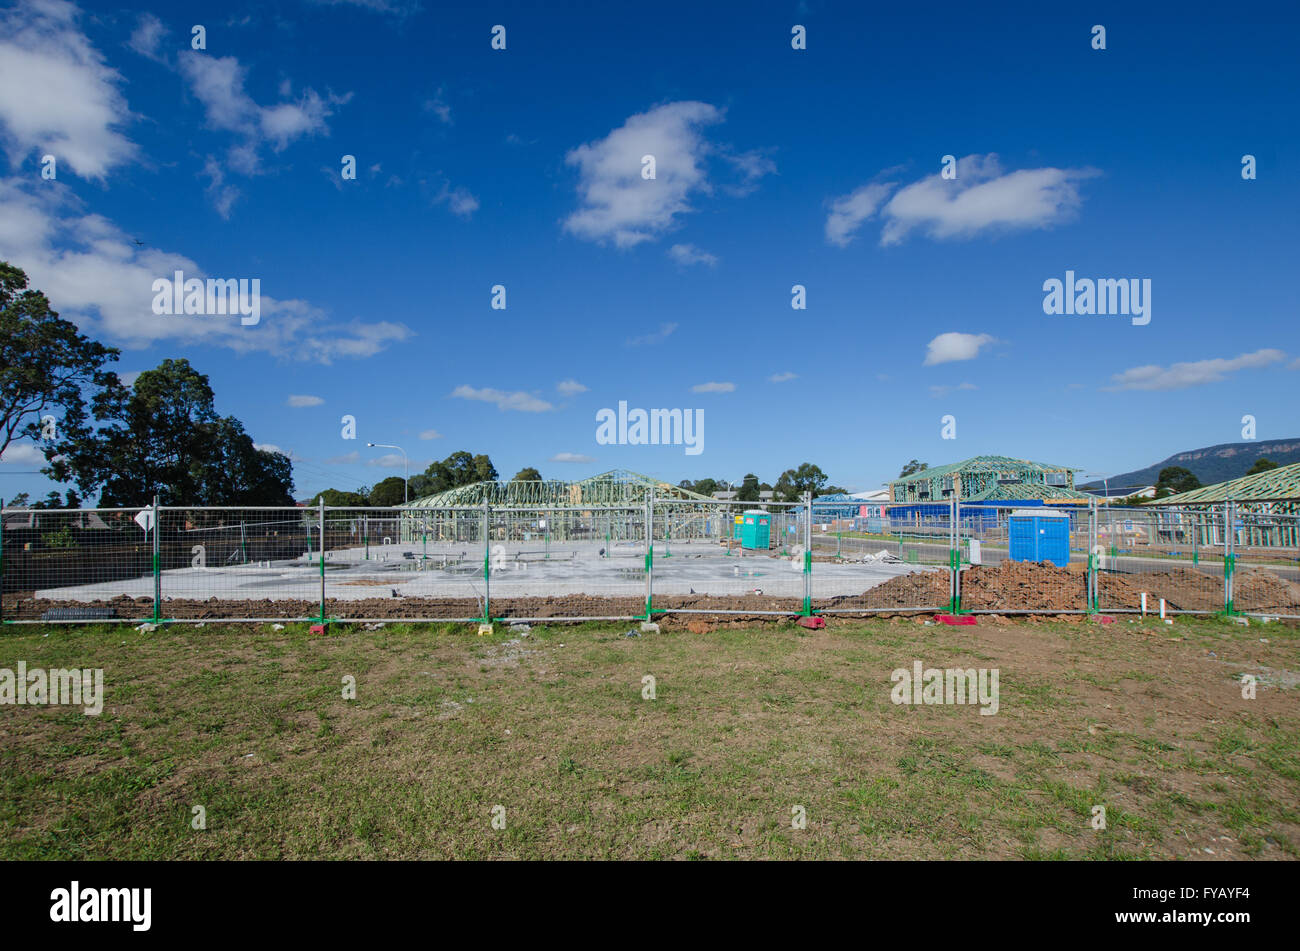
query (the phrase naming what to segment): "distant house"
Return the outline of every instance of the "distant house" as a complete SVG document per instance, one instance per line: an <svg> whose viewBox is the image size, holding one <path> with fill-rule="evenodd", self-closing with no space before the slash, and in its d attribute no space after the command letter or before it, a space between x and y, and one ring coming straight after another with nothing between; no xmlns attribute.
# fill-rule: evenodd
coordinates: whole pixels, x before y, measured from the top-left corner
<svg viewBox="0 0 1300 951"><path fill-rule="evenodd" d="M23 529L60 528L66 526L82 529L108 529L109 527L96 512L84 510L70 513L65 511L53 511L42 509L7 509L3 512L3 527L5 531L15 531Z"/></svg>
<svg viewBox="0 0 1300 951"><path fill-rule="evenodd" d="M1036 501L1047 504L1086 501L1091 497L1074 488L1074 476L1078 468L995 455L984 455L951 464L929 468L889 482L889 500L891 505L943 503L955 496L962 502L1009 502Z"/></svg>

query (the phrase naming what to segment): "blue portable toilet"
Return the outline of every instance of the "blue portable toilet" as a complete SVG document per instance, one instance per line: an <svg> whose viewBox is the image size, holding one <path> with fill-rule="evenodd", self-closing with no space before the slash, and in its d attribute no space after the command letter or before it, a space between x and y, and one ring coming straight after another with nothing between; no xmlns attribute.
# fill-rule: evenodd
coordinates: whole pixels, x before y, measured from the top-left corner
<svg viewBox="0 0 1300 951"><path fill-rule="evenodd" d="M1011 560L1040 562L1047 561L1060 567L1066 567L1069 562L1070 519L1068 513L1045 506L1040 508L1014 510L1009 517L1009 556Z"/></svg>
<svg viewBox="0 0 1300 951"><path fill-rule="evenodd" d="M741 528L741 543L743 549L758 549L767 550L770 546L770 516L768 512L761 510L746 510L743 514L743 520Z"/></svg>

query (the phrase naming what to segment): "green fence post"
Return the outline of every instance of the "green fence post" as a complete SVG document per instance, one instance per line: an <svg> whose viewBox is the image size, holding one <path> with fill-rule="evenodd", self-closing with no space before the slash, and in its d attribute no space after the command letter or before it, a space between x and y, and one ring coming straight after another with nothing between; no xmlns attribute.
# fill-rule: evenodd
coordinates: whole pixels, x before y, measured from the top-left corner
<svg viewBox="0 0 1300 951"><path fill-rule="evenodd" d="M1089 615L1096 613L1098 604L1096 571L1097 567L1095 556L1097 521L1097 510L1096 499L1089 501L1089 524L1087 542L1088 559L1085 580L1085 599Z"/></svg>
<svg viewBox="0 0 1300 951"><path fill-rule="evenodd" d="M956 615L960 613L959 602L959 595L957 591L958 578L960 570L960 555L959 550L955 548L950 548L950 569L951 575L950 598L950 613Z"/></svg>
<svg viewBox="0 0 1300 951"><path fill-rule="evenodd" d="M490 599L490 504L486 499L483 504L483 520L482 524L484 555L484 580L483 623L491 623Z"/></svg>
<svg viewBox="0 0 1300 951"><path fill-rule="evenodd" d="M811 575L812 569L811 547L812 543L812 492L805 492L804 575L804 594L802 616L807 617L812 615L811 603L812 589Z"/></svg>
<svg viewBox="0 0 1300 951"><path fill-rule="evenodd" d="M325 569L325 533L326 529L325 514L325 504L322 496L319 502L319 520L318 524L319 548L320 612L319 623L323 625L326 621L326 592ZM308 530L308 539L311 534Z"/></svg>
<svg viewBox="0 0 1300 951"><path fill-rule="evenodd" d="M645 557L646 578L645 621L652 621L653 562L653 524L654 496L653 489L649 489L647 495L647 500L645 504L646 537L647 551Z"/></svg>
<svg viewBox="0 0 1300 951"><path fill-rule="evenodd" d="M1229 501L1224 504L1225 523L1224 546L1225 551L1224 560L1224 585L1225 613L1229 616L1236 615L1235 607L1234 588L1235 562L1235 515L1233 503Z"/></svg>
<svg viewBox="0 0 1300 951"><path fill-rule="evenodd" d="M161 623L161 583L160 560L160 526L159 497L155 495L153 501L153 512L152 525L153 531L152 560L154 583L154 596L153 623Z"/></svg>

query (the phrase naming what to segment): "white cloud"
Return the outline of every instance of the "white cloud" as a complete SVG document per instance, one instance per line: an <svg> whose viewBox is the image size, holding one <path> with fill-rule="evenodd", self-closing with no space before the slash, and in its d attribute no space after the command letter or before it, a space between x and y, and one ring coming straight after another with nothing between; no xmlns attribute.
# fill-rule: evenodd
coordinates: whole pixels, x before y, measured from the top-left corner
<svg viewBox="0 0 1300 951"><path fill-rule="evenodd" d="M46 465L46 460L43 453L35 446L27 442L12 442L4 451L0 463L5 464Z"/></svg>
<svg viewBox="0 0 1300 951"><path fill-rule="evenodd" d="M450 182L444 182L440 190L433 200L434 205L446 204L451 211L459 217L469 219L480 206L479 199L466 189L462 187L451 187Z"/></svg>
<svg viewBox="0 0 1300 951"><path fill-rule="evenodd" d="M861 186L849 194L831 201L825 228L826 241L844 248L854 239L854 234L862 222L874 214L894 186L893 183L874 183Z"/></svg>
<svg viewBox="0 0 1300 951"><path fill-rule="evenodd" d="M700 384L694 385L691 390L696 393L726 393L733 392L736 388L734 383L730 382L707 382Z"/></svg>
<svg viewBox="0 0 1300 951"><path fill-rule="evenodd" d="M118 373L119 380L124 387L132 388L143 371L128 371Z"/></svg>
<svg viewBox="0 0 1300 951"><path fill-rule="evenodd" d="M679 264L685 266L696 264L704 264L710 267L716 266L719 259L714 255L699 248L692 244L674 244L669 248L668 255Z"/></svg>
<svg viewBox="0 0 1300 951"><path fill-rule="evenodd" d="M314 395L296 394L288 396L287 402L287 406L299 408L320 406L325 402L323 398Z"/></svg>
<svg viewBox="0 0 1300 951"><path fill-rule="evenodd" d="M246 70L234 56L214 57L201 51L183 50L179 58L180 71L188 82L192 93L203 103L208 124L214 128L241 134L254 143L267 140L277 152L284 150L295 138L321 133L328 134L327 119L332 115L333 107L347 102L352 95L322 97L312 89L305 89L296 101L287 101L268 106L258 105L244 90ZM281 94L288 94L290 89L281 86Z"/></svg>
<svg viewBox="0 0 1300 951"><path fill-rule="evenodd" d="M360 452L355 450L344 455L330 458L324 460L325 464L330 465L348 465L360 463Z"/></svg>
<svg viewBox="0 0 1300 951"><path fill-rule="evenodd" d="M1287 365L1287 370L1300 370L1300 358L1297 358Z"/></svg>
<svg viewBox="0 0 1300 951"><path fill-rule="evenodd" d="M768 382L777 383L787 382L798 378L798 374L790 371L786 371L768 376Z"/></svg>
<svg viewBox="0 0 1300 951"><path fill-rule="evenodd" d="M353 94L322 96L313 89L307 88L295 99L291 99L292 83L286 79L281 82L279 92L283 101L267 106L260 105L243 89L247 71L234 56L216 57L187 48L178 55L177 65L192 93L204 106L206 122L211 128L239 136L228 148L226 166L242 175L256 175L262 172L261 148L268 144L274 153L280 153L301 136L329 135L328 119L336 106L347 103ZM208 157L202 175L209 179L208 193L221 216L228 220L231 206L239 193L234 187L224 185L224 171L214 158Z"/></svg>
<svg viewBox="0 0 1300 951"><path fill-rule="evenodd" d="M559 452L549 458L547 462L556 463L568 463L587 464L594 463L596 460L592 457L580 454L567 452Z"/></svg>
<svg viewBox="0 0 1300 951"><path fill-rule="evenodd" d="M411 330L398 323L333 322L322 310L301 299L279 299L261 292L261 320L256 326L242 326L238 318L185 315L154 315L152 282L181 270L187 278L208 276L202 267L184 255L138 246L109 219L85 212L70 188L58 182L32 182L0 179L0 258L25 269L32 285L44 291L59 312L91 336L129 348L141 348L162 340L227 347L239 352L269 352L295 359L329 363L337 358L370 356L411 335ZM219 275L239 279L265 278L257 273Z"/></svg>
<svg viewBox="0 0 1300 951"><path fill-rule="evenodd" d="M402 17L409 15L420 10L421 6L418 0L309 0L313 3L328 6L353 6L379 13L393 14Z"/></svg>
<svg viewBox="0 0 1300 951"><path fill-rule="evenodd" d="M632 116L602 139L579 146L566 154L566 163L578 168L580 207L564 220L564 229L582 239L600 242L612 240L617 247L626 248L655 238L674 227L679 216L692 211L692 195L713 193L705 161L715 154L728 162L744 176L739 192L752 187L755 180L774 169L770 162L755 153L733 154L729 148L709 144L700 129L723 121L723 111L705 102L681 101L657 106ZM655 179L642 179L642 157L655 156Z"/></svg>
<svg viewBox="0 0 1300 951"><path fill-rule="evenodd" d="M1153 391L1172 390L1221 381L1229 374L1240 370L1260 368L1280 362L1286 358L1282 350L1267 348L1234 357L1175 363L1166 368L1156 365L1139 366L1112 375L1113 385L1103 388L1110 391L1127 390L1146 390Z"/></svg>
<svg viewBox="0 0 1300 951"><path fill-rule="evenodd" d="M825 231L829 243L846 246L864 221L878 214L883 223L880 245L898 244L917 228L933 239L970 238L984 232L1044 229L1071 219L1081 204L1078 183L1099 173L1092 168L1066 169L1050 167L1005 172L996 154L966 156L957 162L957 179L944 180L938 172L899 189L886 203L884 199L894 183L870 184L832 201Z"/></svg>
<svg viewBox="0 0 1300 951"><path fill-rule="evenodd" d="M461 385L452 390L451 397L469 400L493 403L502 411L511 410L526 412L545 412L554 408L552 404L531 394L522 391L508 392L492 388L476 388L466 385Z"/></svg>
<svg viewBox="0 0 1300 951"><path fill-rule="evenodd" d="M570 378L557 384L556 389L564 395L571 396L588 391L589 388L574 379Z"/></svg>
<svg viewBox="0 0 1300 951"><path fill-rule="evenodd" d="M969 360L977 357L984 346L996 342L996 338L988 334L974 334L954 332L948 332L937 336L928 343L924 365L934 365L949 362Z"/></svg>
<svg viewBox="0 0 1300 951"><path fill-rule="evenodd" d="M404 457L398 453L389 453L367 460L366 465L372 467L378 467L404 469Z"/></svg>
<svg viewBox="0 0 1300 951"><path fill-rule="evenodd" d="M430 440L442 438L442 434L433 429L428 429L420 432L418 438L422 440Z"/></svg>
<svg viewBox="0 0 1300 951"><path fill-rule="evenodd" d="M0 15L0 132L12 165L16 167L29 155L54 154L62 171L65 166L84 179L102 180L111 169L136 158L139 149L119 129L134 118L118 88L122 79L79 28L80 10L64 0L24 0Z"/></svg>
<svg viewBox="0 0 1300 951"><path fill-rule="evenodd" d="M658 331L637 337L629 338L626 342L626 346L635 347L660 343L677 330L678 324L674 322L661 324Z"/></svg>
<svg viewBox="0 0 1300 951"><path fill-rule="evenodd" d="M938 398L955 391L967 391L976 390L977 386L968 382L964 382L956 385L935 385L930 387L931 397Z"/></svg>
<svg viewBox="0 0 1300 951"><path fill-rule="evenodd" d="M722 159L732 165L734 169L742 174L743 180L740 184L723 186L728 193L741 197L749 194L756 190L758 180L764 176L776 172L775 163L757 150L741 153L735 153L724 147L718 151Z"/></svg>
<svg viewBox="0 0 1300 951"><path fill-rule="evenodd" d="M434 96L424 103L425 110L434 114L444 124L450 125L453 121L450 107L444 97L445 91L444 87L439 87Z"/></svg>
<svg viewBox="0 0 1300 951"><path fill-rule="evenodd" d="M146 12L139 16L136 27L128 42L128 46L137 53L157 62L163 62L165 58L161 50L162 41L169 35L169 28L154 14Z"/></svg>
<svg viewBox="0 0 1300 951"><path fill-rule="evenodd" d="M209 178L209 184L205 190L218 213L224 220L229 220L233 206L240 196L240 190L235 186L225 184L225 171L214 157L208 156L200 175Z"/></svg>

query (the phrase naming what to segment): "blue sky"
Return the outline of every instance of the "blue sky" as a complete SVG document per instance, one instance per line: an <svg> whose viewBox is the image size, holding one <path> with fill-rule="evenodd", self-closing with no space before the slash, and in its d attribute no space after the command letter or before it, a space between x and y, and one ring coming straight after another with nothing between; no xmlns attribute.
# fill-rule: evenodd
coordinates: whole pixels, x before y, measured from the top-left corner
<svg viewBox="0 0 1300 951"><path fill-rule="evenodd" d="M489 453L504 478L528 465L561 479L623 466L667 479L776 475L807 460L852 490L878 487L914 456L935 464L992 452L1114 473L1145 466L1179 450L1241 439L1242 415L1256 416L1258 439L1299 436L1300 336L1294 257L1300 238L1295 4L1255 5L1232 17L1188 4L1132 4L918 5L914 11L876 11L859 4L422 4L391 2L170 3L149 8L26 0L0 9L0 250L88 334L122 348L123 374L183 356L212 379L220 412L238 415L258 443L293 452L298 496L373 483L402 469L366 441L404 445L414 471L459 449ZM154 315L150 282L179 268L196 277L261 279L262 319L256 327L218 316ZM618 404L704 410L704 452L687 456L682 446L597 445L595 413ZM1080 278L1151 280L1151 323L1136 327L1127 316L1045 315L1043 283L1070 270ZM33 448L15 445L0 463L0 494L47 491ZM939 178L943 155L958 159L956 181ZM792 285L807 287L807 310L791 309ZM41 179L43 155L57 156L57 180ZM340 438L343 414L357 418L357 440ZM640 176L644 153L657 154L655 181ZM357 180L340 179L345 154L356 156ZM206 27L206 50L191 49L192 25ZM791 49L793 25L806 26L807 49ZM1257 179L1242 180L1244 154L1256 156ZM495 284L506 287L506 310L489 307ZM506 50L490 48L495 24L506 26ZM944 415L956 417L956 440L940 438ZM1106 27L1106 49L1092 49L1094 24Z"/></svg>

